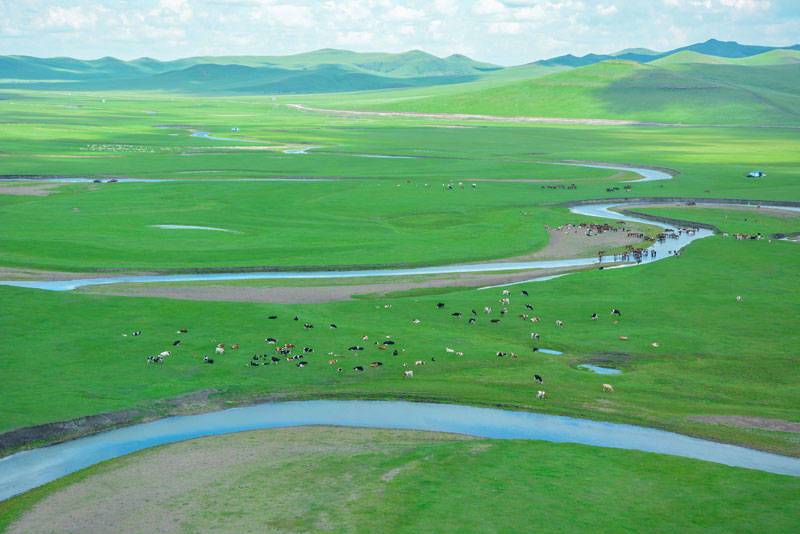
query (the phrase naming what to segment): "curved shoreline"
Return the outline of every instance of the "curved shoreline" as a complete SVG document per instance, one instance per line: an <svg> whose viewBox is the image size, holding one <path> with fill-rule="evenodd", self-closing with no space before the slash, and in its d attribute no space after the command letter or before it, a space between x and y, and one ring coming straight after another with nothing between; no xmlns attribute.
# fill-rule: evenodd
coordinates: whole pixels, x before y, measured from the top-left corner
<svg viewBox="0 0 800 534"><path fill-rule="evenodd" d="M524 439L589 445L672 455L779 474L800 477L800 459L704 440L667 431L627 424L603 422L562 416L448 404L413 403L398 401L340 401L313 400L261 404L196 415L171 417L127 427L56 445L22 452L0 459L0 501L102 461L154 446L205 436L260 429L316 425L437 431L499 439Z"/></svg>

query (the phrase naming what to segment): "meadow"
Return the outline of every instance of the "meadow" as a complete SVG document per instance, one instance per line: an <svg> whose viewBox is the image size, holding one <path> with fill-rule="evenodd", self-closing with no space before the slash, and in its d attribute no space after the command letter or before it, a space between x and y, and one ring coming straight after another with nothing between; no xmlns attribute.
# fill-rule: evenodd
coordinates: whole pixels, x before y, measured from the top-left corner
<svg viewBox="0 0 800 534"><path fill-rule="evenodd" d="M179 528L184 531L231 530L291 531L406 532L495 532L528 531L555 532L632 530L645 523L652 532L765 532L785 532L793 530L800 483L796 478L729 468L708 463L628 451L539 442L474 439L446 434L362 429L298 428L239 433L155 448L93 467L0 504L0 529L32 508L30 513L7 532L31 532L49 529L89 531L111 522L120 530Z"/></svg>
<svg viewBox="0 0 800 534"><path fill-rule="evenodd" d="M639 424L800 457L800 434L777 427L798 421L797 349L800 339L795 324L800 308L797 243L775 240L741 241L716 235L691 244L680 256L633 268L582 271L554 280L513 285L508 316L499 316L501 290L466 287L424 288L319 304L217 302L112 296L97 290L54 292L0 286L0 373L3 377L0 432L109 412L133 411L126 422L266 400L325 398L403 399L474 404ZM292 110L285 103L324 104L331 96L209 97L144 93L8 92L0 100L0 175L27 177L36 186L35 177L144 178L174 180L161 183L86 183L61 185L40 196L6 194L17 184L0 184L0 268L75 272L156 271L420 265L505 258L542 249L549 240L543 226L594 221L571 214L564 204L585 199L664 197L800 201L800 141L795 130L749 126L679 128L543 125L415 118L358 118ZM341 451L313 460L319 480L333 480L356 463L365 505L342 512L355 530L369 531L378 517L400 530L403 519L387 511L408 510L433 531L446 531L455 505L474 493L469 521L500 517L497 531L515 530L536 520L529 512L544 508L558 530L613 525L619 517L660 530L678 520L685 529L783 531L796 514L794 479L653 455L560 444L464 440L451 437L359 431L345 434L355 441L378 443L382 452L366 451L340 464ZM800 217L703 206L646 206L636 211L716 225L723 232L793 233L800 231ZM9 522L52 493L164 452L157 449L102 465L0 505L1 521ZM325 505L340 486L326 483L306 514L267 509L259 519L300 530L331 510ZM567 160L596 161L674 169L673 180L626 184L633 173L553 164ZM273 353L267 337L314 348L302 369L289 362L251 367L253 354ZM391 490L379 488L380 473L427 458L431 466L423 478L398 476ZM313 461L289 462L278 479L257 479L284 486ZM600 376L576 367L586 362L623 370L617 377ZM253 437L230 436L172 446L177 451ZM159 224L200 225L231 230L223 232L158 229ZM205 365L217 342L241 345ZM543 375L549 399L536 400L533 373ZM145 356L172 350L164 365L147 365ZM397 342L398 356L376 346L387 335ZM408 381L402 372L421 358L428 362ZM249 518L260 503L248 500L236 517ZM577 494L583 507L578 513L560 504ZM217 141L190 135L206 131L235 141ZM245 288L289 282L227 282ZM755 167L768 171L762 180L744 178ZM418 501L420 490L442 496L434 502ZM533 352L534 346L564 351L561 356ZM541 323L520 320L522 312L541 316ZM601 384L612 381L616 393L604 395ZM501 498L501 484L520 500ZM297 444L317 430L294 433ZM360 354L346 350L355 343L366 347ZM248 492L230 487L231 500ZM600 474L615 484L597 487ZM239 181L281 177L292 181ZM457 492L437 492L445 486L464 488ZM314 288L320 281L290 283ZM482 307L493 306L492 324ZM359 96L341 95L344 106ZM703 502L703 517L691 506ZM284 153L310 147L306 154Z"/></svg>

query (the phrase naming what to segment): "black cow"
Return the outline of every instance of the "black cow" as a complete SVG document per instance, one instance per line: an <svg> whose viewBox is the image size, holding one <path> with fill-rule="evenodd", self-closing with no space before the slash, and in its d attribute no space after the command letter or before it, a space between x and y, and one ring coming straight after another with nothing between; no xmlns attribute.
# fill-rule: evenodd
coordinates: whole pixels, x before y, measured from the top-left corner
<svg viewBox="0 0 800 534"><path fill-rule="evenodd" d="M523 291L522 289L521 294L524 296L528 297L529 295L528 291L524 290Z"/></svg>
<svg viewBox="0 0 800 534"><path fill-rule="evenodd" d="M268 317L268 319L273 320L277 319L279 317L275 315L272 315Z"/></svg>
<svg viewBox="0 0 800 534"><path fill-rule="evenodd" d="M336 324L331 323L330 325L329 325L331 329L336 329L338 328Z"/></svg>
<svg viewBox="0 0 800 534"><path fill-rule="evenodd" d="M612 315L621 316L621 313L619 309L614 308L611 312Z"/></svg>
<svg viewBox="0 0 800 534"><path fill-rule="evenodd" d="M451 314L454 317L461 317L462 315L463 314L459 312L455 312Z"/></svg>
<svg viewBox="0 0 800 534"><path fill-rule="evenodd" d="M535 381L539 383L543 383L543 380L541 376L537 374L535 374L534 377Z"/></svg>
<svg viewBox="0 0 800 534"><path fill-rule="evenodd" d="M476 319L473 317L474 318L470 318L468 321L469 324L474 324L476 323Z"/></svg>
<svg viewBox="0 0 800 534"><path fill-rule="evenodd" d="M445 304L440 302L438 303L437 303L436 307L439 309L441 309L445 307Z"/></svg>
<svg viewBox="0 0 800 534"><path fill-rule="evenodd" d="M280 358L273 356L272 358L271 356L271 360L273 363L277 363L280 362Z"/></svg>
<svg viewBox="0 0 800 534"><path fill-rule="evenodd" d="M500 321L500 319L491 319L490 322L493 323L499 323Z"/></svg>
<svg viewBox="0 0 800 534"><path fill-rule="evenodd" d="M364 371L364 367L362 366L357 366L353 367L353 370L358 372L362 372Z"/></svg>
<svg viewBox="0 0 800 534"><path fill-rule="evenodd" d="M525 304L526 309L531 310L533 310L534 309L532 305L530 304Z"/></svg>
<svg viewBox="0 0 800 534"><path fill-rule="evenodd" d="M205 356L203 360L204 363L208 364L212 364L214 363L214 359L210 358L207 356Z"/></svg>
<svg viewBox="0 0 800 534"><path fill-rule="evenodd" d="M172 344L173 347L175 347L181 344L181 340L175 340Z"/></svg>

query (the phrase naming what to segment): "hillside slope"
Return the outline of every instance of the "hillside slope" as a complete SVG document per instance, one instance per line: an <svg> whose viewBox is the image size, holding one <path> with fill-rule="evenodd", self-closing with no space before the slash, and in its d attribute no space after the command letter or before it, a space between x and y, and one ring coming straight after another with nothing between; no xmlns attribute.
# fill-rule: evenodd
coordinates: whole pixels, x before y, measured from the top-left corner
<svg viewBox="0 0 800 534"><path fill-rule="evenodd" d="M371 107L384 110L453 113L474 113L490 115L630 119L676 123L800 125L800 65L793 64L758 67L731 65L680 65L661 67L624 61L612 60L535 79L508 83L456 93L452 91L447 96L401 100L391 99L388 92L386 102Z"/></svg>

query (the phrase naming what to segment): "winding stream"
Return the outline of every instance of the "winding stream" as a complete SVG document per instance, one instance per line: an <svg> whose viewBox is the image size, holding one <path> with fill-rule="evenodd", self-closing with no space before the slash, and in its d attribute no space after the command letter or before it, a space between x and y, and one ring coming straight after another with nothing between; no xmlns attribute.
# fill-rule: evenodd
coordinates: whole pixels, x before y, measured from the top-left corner
<svg viewBox="0 0 800 534"><path fill-rule="evenodd" d="M458 405L403 402L398 401L300 401L280 403L268 403L196 415L172 417L110 431L56 445L25 451L0 459L0 501L94 464L149 447L205 436L259 429L316 425L327 425L449 432L496 439L531 439L555 442L565 442L666 454L792 476L800 476L800 459L690 437L670 432L637 426L526 412L492 409Z"/></svg>

